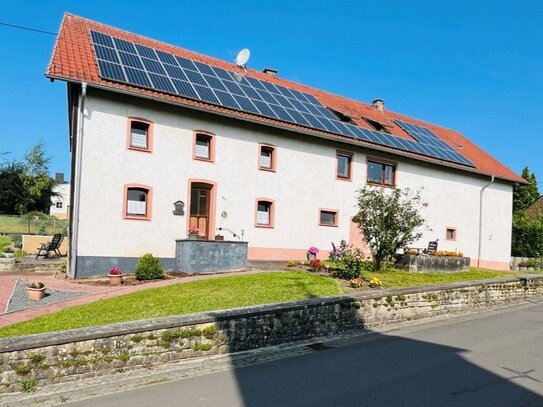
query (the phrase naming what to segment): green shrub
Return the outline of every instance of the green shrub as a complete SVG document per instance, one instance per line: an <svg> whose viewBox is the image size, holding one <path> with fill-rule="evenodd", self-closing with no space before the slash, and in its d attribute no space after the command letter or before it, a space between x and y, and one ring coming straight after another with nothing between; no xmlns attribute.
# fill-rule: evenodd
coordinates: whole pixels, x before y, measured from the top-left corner
<svg viewBox="0 0 543 407"><path fill-rule="evenodd" d="M147 253L141 257L136 268L135 273L137 280L146 280L159 279L164 277L164 271L161 266L159 260L151 254Z"/></svg>
<svg viewBox="0 0 543 407"><path fill-rule="evenodd" d="M527 267L532 268L534 268L536 265L536 261L533 259L531 259L527 261Z"/></svg>
<svg viewBox="0 0 543 407"><path fill-rule="evenodd" d="M217 332L217 330L215 326L209 326L205 328L202 331L203 336L208 339L213 339L215 335Z"/></svg>
<svg viewBox="0 0 543 407"><path fill-rule="evenodd" d="M26 256L26 252L25 252L22 250L17 250L15 253L15 258L21 258Z"/></svg>
<svg viewBox="0 0 543 407"><path fill-rule="evenodd" d="M29 358L30 362L34 364L38 364L45 360L46 356L44 354L37 352L29 354Z"/></svg>
<svg viewBox="0 0 543 407"><path fill-rule="evenodd" d="M193 350L196 351L208 351L212 349L213 345L209 343L195 343L193 346Z"/></svg>

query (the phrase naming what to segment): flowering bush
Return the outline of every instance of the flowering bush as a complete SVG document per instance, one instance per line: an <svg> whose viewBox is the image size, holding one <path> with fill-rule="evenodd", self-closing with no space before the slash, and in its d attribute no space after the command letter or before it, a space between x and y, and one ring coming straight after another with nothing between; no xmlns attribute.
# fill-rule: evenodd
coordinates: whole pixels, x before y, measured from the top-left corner
<svg viewBox="0 0 543 407"><path fill-rule="evenodd" d="M109 275L123 275L123 271L119 268L116 267L114 268L109 271Z"/></svg>
<svg viewBox="0 0 543 407"><path fill-rule="evenodd" d="M317 247L313 246L311 246L308 250L308 252L315 255L320 251Z"/></svg>
<svg viewBox="0 0 543 407"><path fill-rule="evenodd" d="M197 226L191 226L188 231L188 233L192 235L197 234L199 234L200 230L199 229Z"/></svg>
<svg viewBox="0 0 543 407"><path fill-rule="evenodd" d="M432 255L436 256L441 257L463 257L463 253L456 251L437 251Z"/></svg>
<svg viewBox="0 0 543 407"><path fill-rule="evenodd" d="M310 265L310 266L313 272L317 272L322 271L325 267L323 263L319 260L317 259L311 260Z"/></svg>
<svg viewBox="0 0 543 407"><path fill-rule="evenodd" d="M382 282L379 278L374 276L369 282L369 286L372 288L377 288L382 286Z"/></svg>

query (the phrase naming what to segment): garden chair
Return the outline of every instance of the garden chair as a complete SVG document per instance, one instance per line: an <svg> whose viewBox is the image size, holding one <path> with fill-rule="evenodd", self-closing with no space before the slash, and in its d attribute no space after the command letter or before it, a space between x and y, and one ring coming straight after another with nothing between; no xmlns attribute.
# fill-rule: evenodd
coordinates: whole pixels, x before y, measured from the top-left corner
<svg viewBox="0 0 543 407"><path fill-rule="evenodd" d="M428 244L427 250L426 248L423 253L431 255L436 253L437 251L439 238L434 241L430 241Z"/></svg>
<svg viewBox="0 0 543 407"><path fill-rule="evenodd" d="M57 256L61 256L60 250L59 250L64 238L62 234L55 234L50 242L42 243L40 247L38 248L38 252L36 256L36 260L40 257L49 258L49 253L53 251L53 254Z"/></svg>

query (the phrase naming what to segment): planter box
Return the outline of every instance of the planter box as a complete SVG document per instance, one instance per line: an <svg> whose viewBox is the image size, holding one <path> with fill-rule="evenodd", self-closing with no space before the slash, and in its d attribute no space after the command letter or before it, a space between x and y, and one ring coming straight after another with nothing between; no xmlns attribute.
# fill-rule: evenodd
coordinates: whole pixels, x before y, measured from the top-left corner
<svg viewBox="0 0 543 407"><path fill-rule="evenodd" d="M246 269L247 265L247 252L248 246L247 242L234 241L198 240L183 239L181 240L176 240L176 270L189 273L198 273L240 270Z"/></svg>
<svg viewBox="0 0 543 407"><path fill-rule="evenodd" d="M454 257L442 256L420 255L399 255L396 262L396 267L400 269L412 272L426 273L429 272L455 272L468 271L470 264L470 257Z"/></svg>

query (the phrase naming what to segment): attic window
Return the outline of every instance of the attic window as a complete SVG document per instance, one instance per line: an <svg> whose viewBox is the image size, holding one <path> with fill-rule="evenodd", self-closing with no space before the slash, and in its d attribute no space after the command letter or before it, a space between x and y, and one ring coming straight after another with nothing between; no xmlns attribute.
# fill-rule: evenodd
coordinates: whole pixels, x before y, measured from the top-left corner
<svg viewBox="0 0 543 407"><path fill-rule="evenodd" d="M365 121L372 127L376 130L382 132L391 134L390 133L390 132L385 125L379 122L366 118L365 117Z"/></svg>
<svg viewBox="0 0 543 407"><path fill-rule="evenodd" d="M355 124L351 117L339 111L328 108L334 115L338 117L338 119L342 122L351 124Z"/></svg>

